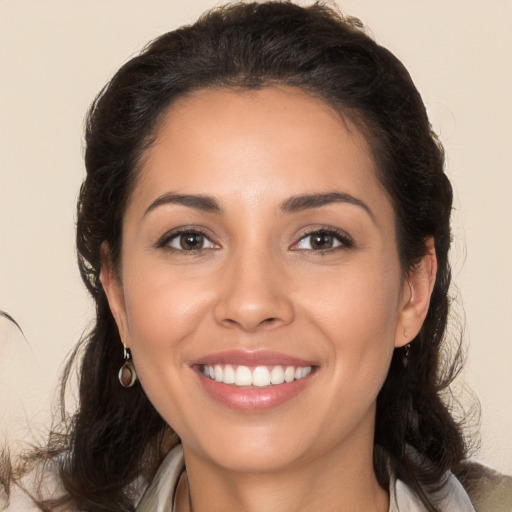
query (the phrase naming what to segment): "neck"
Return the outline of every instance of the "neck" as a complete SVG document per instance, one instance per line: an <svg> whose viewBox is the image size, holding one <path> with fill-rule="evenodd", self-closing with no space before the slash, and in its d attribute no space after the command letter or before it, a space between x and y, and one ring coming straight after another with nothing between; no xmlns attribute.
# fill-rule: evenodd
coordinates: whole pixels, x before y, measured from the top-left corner
<svg viewBox="0 0 512 512"><path fill-rule="evenodd" d="M373 469L372 450L362 451L352 446L331 451L315 461L298 463L291 468L265 473L249 473L235 472L224 468L214 467L203 459L197 459L185 449L185 457L187 468L187 478L181 482L178 490L177 501L179 511L206 512L224 512L228 510L243 510L248 512L277 511L317 512L319 510L329 510L359 512L388 512L389 502L388 493L379 486Z"/></svg>

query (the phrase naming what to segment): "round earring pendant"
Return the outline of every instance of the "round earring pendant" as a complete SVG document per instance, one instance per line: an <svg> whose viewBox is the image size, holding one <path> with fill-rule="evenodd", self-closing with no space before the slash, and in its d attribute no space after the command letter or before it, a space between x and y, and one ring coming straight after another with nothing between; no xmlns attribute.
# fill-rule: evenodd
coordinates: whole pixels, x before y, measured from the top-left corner
<svg viewBox="0 0 512 512"><path fill-rule="evenodd" d="M133 365L130 361L126 361L120 369L118 374L118 378L121 385L126 388L129 388L133 386L137 379L137 376Z"/></svg>

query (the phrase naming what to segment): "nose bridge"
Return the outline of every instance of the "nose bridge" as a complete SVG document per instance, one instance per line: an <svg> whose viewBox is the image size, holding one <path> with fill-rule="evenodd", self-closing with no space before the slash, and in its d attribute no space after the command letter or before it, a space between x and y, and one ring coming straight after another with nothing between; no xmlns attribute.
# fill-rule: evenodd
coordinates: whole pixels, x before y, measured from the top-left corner
<svg viewBox="0 0 512 512"><path fill-rule="evenodd" d="M289 324L293 319L293 306L286 292L287 287L284 268L281 260L269 247L260 240L259 243L248 244L233 250L226 262L225 268L222 274L218 299L215 309L216 321L226 326L237 326L246 331L253 331L259 328Z"/></svg>

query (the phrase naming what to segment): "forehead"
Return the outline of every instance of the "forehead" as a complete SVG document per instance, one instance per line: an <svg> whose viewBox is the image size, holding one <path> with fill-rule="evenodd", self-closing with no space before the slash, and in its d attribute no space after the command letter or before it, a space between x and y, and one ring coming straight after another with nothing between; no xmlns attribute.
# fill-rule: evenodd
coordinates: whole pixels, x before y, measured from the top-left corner
<svg viewBox="0 0 512 512"><path fill-rule="evenodd" d="M269 87L258 90L200 90L176 101L164 115L158 128L154 142L144 155L139 178L132 195L132 202L147 204L163 193L172 190L181 193L204 193L226 199L240 199L245 207L261 202L262 195L281 201L290 196L307 192L325 192L336 190L356 195L373 196L372 200L387 201L387 197L377 177L376 167L367 140L351 121L345 118L325 101L292 87Z"/></svg>

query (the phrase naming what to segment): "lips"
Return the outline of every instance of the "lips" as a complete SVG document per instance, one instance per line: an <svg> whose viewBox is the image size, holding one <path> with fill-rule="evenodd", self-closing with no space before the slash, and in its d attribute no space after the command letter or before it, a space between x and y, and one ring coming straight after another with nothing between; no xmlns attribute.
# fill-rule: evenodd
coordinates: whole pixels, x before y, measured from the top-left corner
<svg viewBox="0 0 512 512"><path fill-rule="evenodd" d="M205 390L213 399L230 408L248 412L259 412L280 406L292 399L305 389L319 367L312 362L274 352L264 351L249 352L245 351L229 351L209 355L202 358L192 364Z"/></svg>

